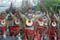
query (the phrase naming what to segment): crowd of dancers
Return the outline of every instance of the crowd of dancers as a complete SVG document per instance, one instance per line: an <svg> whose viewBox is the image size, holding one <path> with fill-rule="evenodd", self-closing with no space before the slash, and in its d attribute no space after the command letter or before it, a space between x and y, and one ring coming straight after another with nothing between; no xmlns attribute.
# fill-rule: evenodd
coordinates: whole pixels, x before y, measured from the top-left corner
<svg viewBox="0 0 60 40"><path fill-rule="evenodd" d="M17 12L13 13L11 11L7 13L6 12L3 12L0 14L0 37L4 38L4 40L6 39L6 40L9 40L9 39L7 39L9 35L10 37L16 37L17 39L16 40L60 40L60 16L59 16L59 13L58 16L56 14L54 14L51 11L48 13L49 12L35 11L31 9L28 9L26 12L21 12L20 10L18 14ZM2 39L1 40L2 40ZM11 39L10 39L11 40ZM15 39L14 40L15 40Z"/></svg>

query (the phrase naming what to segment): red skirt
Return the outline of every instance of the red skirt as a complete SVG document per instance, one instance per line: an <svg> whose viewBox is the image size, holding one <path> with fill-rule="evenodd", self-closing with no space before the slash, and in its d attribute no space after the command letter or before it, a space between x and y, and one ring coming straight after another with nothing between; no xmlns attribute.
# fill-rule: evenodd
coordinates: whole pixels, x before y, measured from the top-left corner
<svg viewBox="0 0 60 40"><path fill-rule="evenodd" d="M0 36L3 36L1 35L6 34L6 31L7 27L3 26L5 27L1 26L0 29Z"/></svg>
<svg viewBox="0 0 60 40"><path fill-rule="evenodd" d="M34 30L26 29L24 29L25 36L26 35L31 35L35 33Z"/></svg>
<svg viewBox="0 0 60 40"><path fill-rule="evenodd" d="M60 40L60 38L56 39L59 40Z"/></svg>
<svg viewBox="0 0 60 40"><path fill-rule="evenodd" d="M20 27L18 26L12 26L10 29L10 36L16 36L18 34L15 32L19 32L20 31Z"/></svg>

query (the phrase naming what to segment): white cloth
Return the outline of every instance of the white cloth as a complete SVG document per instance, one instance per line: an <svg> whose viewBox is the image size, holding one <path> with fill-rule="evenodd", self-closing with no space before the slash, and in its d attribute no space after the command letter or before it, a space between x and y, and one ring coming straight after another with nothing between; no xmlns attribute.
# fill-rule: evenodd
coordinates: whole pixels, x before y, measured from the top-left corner
<svg viewBox="0 0 60 40"><path fill-rule="evenodd" d="M4 34L3 37L6 38L6 34Z"/></svg>
<svg viewBox="0 0 60 40"><path fill-rule="evenodd" d="M28 27L30 28L25 27L25 29L35 30L34 29L34 27Z"/></svg>

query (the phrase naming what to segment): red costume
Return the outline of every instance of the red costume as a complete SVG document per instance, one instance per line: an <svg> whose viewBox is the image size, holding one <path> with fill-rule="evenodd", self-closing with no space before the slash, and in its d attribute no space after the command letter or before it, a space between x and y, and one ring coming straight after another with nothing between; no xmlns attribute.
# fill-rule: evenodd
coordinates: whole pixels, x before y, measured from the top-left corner
<svg viewBox="0 0 60 40"><path fill-rule="evenodd" d="M45 30L46 26L45 28L43 24L42 27L38 22L37 25L37 35L36 33L37 39L41 39L43 36L45 32ZM41 19L38 20L41 22L43 22L43 20ZM38 34L39 34L39 35L38 36Z"/></svg>
<svg viewBox="0 0 60 40"><path fill-rule="evenodd" d="M20 27L18 26L11 26L10 29L10 36L15 36L19 33L20 29Z"/></svg>
<svg viewBox="0 0 60 40"><path fill-rule="evenodd" d="M0 36L5 35L6 35L7 31L7 25L5 17L6 18L5 12L4 14L3 12L0 16Z"/></svg>
<svg viewBox="0 0 60 40"><path fill-rule="evenodd" d="M58 29L56 29L56 21L57 20L53 19L51 21L51 26L48 30L48 34L49 40L55 40L55 36L56 38L58 34Z"/></svg>
<svg viewBox="0 0 60 40"><path fill-rule="evenodd" d="M3 26L0 26L0 36L3 36L1 35L6 34L7 27Z"/></svg>
<svg viewBox="0 0 60 40"><path fill-rule="evenodd" d="M56 31L56 27L50 27L48 31L48 35L50 40L54 40L54 38Z"/></svg>
<svg viewBox="0 0 60 40"><path fill-rule="evenodd" d="M27 38L28 40L27 36L30 35L34 35L35 31L34 33L34 26L33 25L30 27L26 27L24 28L25 38ZM25 40L27 39L23 39Z"/></svg>
<svg viewBox="0 0 60 40"><path fill-rule="evenodd" d="M58 32L57 36L58 34L57 39L58 40L60 40L60 28L59 28Z"/></svg>
<svg viewBox="0 0 60 40"><path fill-rule="evenodd" d="M28 35L31 35L34 34L34 27L33 24L31 26L25 25L24 31L26 36ZM32 22L33 23L33 22Z"/></svg>
<svg viewBox="0 0 60 40"><path fill-rule="evenodd" d="M40 36L40 38L43 37L45 29L44 27L39 27L41 28L37 28L37 32L39 32Z"/></svg>
<svg viewBox="0 0 60 40"><path fill-rule="evenodd" d="M11 36L15 36L19 34L20 32L20 27L19 24L21 22L17 19L19 15L16 13L15 12L14 17L16 17L15 22L12 23L15 23L14 26L10 26L10 28L9 33L10 31L9 35Z"/></svg>
<svg viewBox="0 0 60 40"><path fill-rule="evenodd" d="M25 38L26 37L29 35L34 35L35 31L34 33L34 17L32 13L32 10L29 10L29 14L27 16L29 17L26 17L26 23L24 27ZM28 39L28 38L27 37L27 39Z"/></svg>
<svg viewBox="0 0 60 40"><path fill-rule="evenodd" d="M25 29L24 31L26 35L30 35L34 34L34 30L29 29Z"/></svg>

